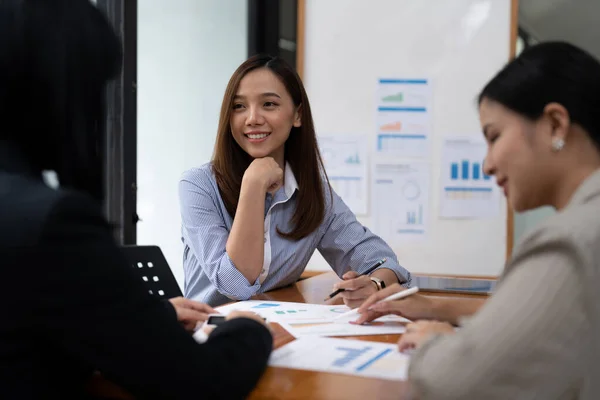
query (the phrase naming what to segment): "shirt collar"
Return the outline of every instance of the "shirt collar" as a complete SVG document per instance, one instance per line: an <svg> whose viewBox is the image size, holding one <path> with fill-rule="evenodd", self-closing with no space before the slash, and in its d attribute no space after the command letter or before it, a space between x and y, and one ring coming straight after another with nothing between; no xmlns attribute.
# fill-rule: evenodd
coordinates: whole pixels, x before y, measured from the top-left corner
<svg viewBox="0 0 600 400"><path fill-rule="evenodd" d="M287 161L285 165L284 176L284 190L287 198L291 198L295 191L299 189L297 181L295 177L292 169L289 163Z"/></svg>

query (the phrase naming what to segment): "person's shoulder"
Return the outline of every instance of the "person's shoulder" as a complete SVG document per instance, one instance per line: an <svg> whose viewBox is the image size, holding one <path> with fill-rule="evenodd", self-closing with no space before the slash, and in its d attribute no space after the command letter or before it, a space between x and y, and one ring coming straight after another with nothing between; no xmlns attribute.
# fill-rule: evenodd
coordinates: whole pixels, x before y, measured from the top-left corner
<svg viewBox="0 0 600 400"><path fill-rule="evenodd" d="M110 225L102 213L101 204L89 194L75 190L69 189L58 189L54 200L50 205L49 211L44 221L41 239L42 241L66 238L78 236L81 238L86 237L104 237L110 230Z"/></svg>
<svg viewBox="0 0 600 400"><path fill-rule="evenodd" d="M45 185L44 180L23 175L4 173L0 173L0 227L0 243L7 246L22 246L31 245L38 242L44 226L52 211L65 194L59 189L55 189Z"/></svg>
<svg viewBox="0 0 600 400"><path fill-rule="evenodd" d="M3 228L0 232L0 243L4 246L31 246L39 244L46 237L53 232L74 224L90 224L107 227L106 221L102 215L99 202L83 192L61 188L51 188L40 179L31 178L26 176L3 174L0 178L1 185L0 196L0 224Z"/></svg>
<svg viewBox="0 0 600 400"><path fill-rule="evenodd" d="M600 214L597 210L600 206L600 195L584 203L569 206L545 219L535 228L524 236L515 249L515 254L525 253L528 249L537 248L544 249L550 246L563 246L572 250L581 256L586 255L596 260L600 261L600 227Z"/></svg>
<svg viewBox="0 0 600 400"><path fill-rule="evenodd" d="M183 172L180 178L180 182L189 182L194 184L197 186L204 187L212 184L216 182L213 170L212 162L208 162L198 167L191 168Z"/></svg>
<svg viewBox="0 0 600 400"><path fill-rule="evenodd" d="M554 214L540 224L539 230L548 233L552 232L556 235L566 236L578 241L594 241L600 237L600 213L597 212L600 207L600 194L592 199L583 203L567 206L565 209Z"/></svg>
<svg viewBox="0 0 600 400"><path fill-rule="evenodd" d="M179 198L182 205L185 205L191 202L196 205L200 202L210 201L218 205L221 197L219 187L213 169L212 163L207 163L199 167L188 169L183 173L179 182Z"/></svg>

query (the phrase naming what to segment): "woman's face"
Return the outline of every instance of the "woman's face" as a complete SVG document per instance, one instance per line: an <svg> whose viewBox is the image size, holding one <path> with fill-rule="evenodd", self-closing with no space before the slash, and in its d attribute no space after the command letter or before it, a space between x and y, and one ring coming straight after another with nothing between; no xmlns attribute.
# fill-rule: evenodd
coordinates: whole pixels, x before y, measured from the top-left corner
<svg viewBox="0 0 600 400"><path fill-rule="evenodd" d="M552 162L551 139L552 133L551 126L544 117L537 121L531 121L505 107L501 104L492 100L484 98L479 107L481 125L488 145L488 149L484 165L484 172L489 175L494 175L498 184L503 190L507 200L515 211L519 212L539 207L548 204L554 182Z"/></svg>
<svg viewBox="0 0 600 400"><path fill-rule="evenodd" d="M267 68L261 68L252 71L245 75L241 80L233 102L230 120L230 127L234 139L244 151L254 158L273 157L277 161L283 162L284 147L292 128L301 126L300 114L285 86L275 74Z"/></svg>

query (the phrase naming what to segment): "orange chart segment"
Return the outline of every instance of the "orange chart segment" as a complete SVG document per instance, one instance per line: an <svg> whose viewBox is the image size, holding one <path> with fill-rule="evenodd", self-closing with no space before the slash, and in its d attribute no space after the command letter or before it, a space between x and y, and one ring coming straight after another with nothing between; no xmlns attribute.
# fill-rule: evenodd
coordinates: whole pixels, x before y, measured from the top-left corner
<svg viewBox="0 0 600 400"><path fill-rule="evenodd" d="M380 127L380 131L385 132L394 132L401 131L402 127L402 123L399 121L395 122L393 122L385 124L384 124Z"/></svg>

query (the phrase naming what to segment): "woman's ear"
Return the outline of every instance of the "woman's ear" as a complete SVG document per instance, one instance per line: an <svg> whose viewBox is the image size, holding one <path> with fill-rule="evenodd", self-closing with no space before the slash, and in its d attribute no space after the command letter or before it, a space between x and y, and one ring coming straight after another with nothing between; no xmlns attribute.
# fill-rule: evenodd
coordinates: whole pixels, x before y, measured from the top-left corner
<svg viewBox="0 0 600 400"><path fill-rule="evenodd" d="M567 109L559 103L554 102L546 105L544 109L544 115L546 115L550 122L552 130L552 139L559 139L566 140L568 135L571 122L570 121L570 116Z"/></svg>
<svg viewBox="0 0 600 400"><path fill-rule="evenodd" d="M295 127L300 127L302 124L302 105L299 105L296 109L294 116L294 120L293 125Z"/></svg>

